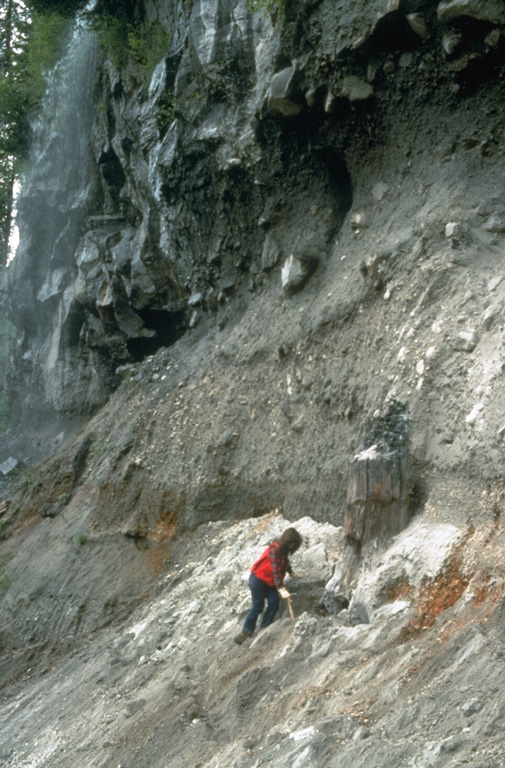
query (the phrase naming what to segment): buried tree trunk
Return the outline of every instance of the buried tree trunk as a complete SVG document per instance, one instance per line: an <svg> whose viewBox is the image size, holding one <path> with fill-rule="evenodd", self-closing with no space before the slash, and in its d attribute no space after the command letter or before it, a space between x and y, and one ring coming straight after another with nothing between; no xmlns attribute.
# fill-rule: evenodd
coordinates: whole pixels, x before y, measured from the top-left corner
<svg viewBox="0 0 505 768"><path fill-rule="evenodd" d="M406 526L409 518L408 501L408 492L406 480L406 460L397 453L383 455L375 445L356 456L350 462L348 479L347 510L345 525L345 536L360 543L361 556L366 566L373 557L374 552L379 549Z"/></svg>
<svg viewBox="0 0 505 768"><path fill-rule="evenodd" d="M373 566L377 555L388 545L392 538L407 526L410 518L408 476L408 447L406 423L403 408L397 405L392 407L387 416L378 423L366 442L369 446L350 460L348 476L347 509L345 524L345 544L342 558L332 578L326 587L324 598L325 607L333 614L347 607L359 571ZM375 437L375 443L369 443Z"/></svg>

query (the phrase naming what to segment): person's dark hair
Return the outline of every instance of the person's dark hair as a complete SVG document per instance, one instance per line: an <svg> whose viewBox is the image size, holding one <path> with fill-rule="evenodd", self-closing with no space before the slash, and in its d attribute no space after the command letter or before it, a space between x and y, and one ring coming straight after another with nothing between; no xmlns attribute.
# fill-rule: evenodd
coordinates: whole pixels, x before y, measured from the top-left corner
<svg viewBox="0 0 505 768"><path fill-rule="evenodd" d="M298 531L294 528L287 528L278 540L280 552L285 556L295 552L298 550L302 543L302 537Z"/></svg>

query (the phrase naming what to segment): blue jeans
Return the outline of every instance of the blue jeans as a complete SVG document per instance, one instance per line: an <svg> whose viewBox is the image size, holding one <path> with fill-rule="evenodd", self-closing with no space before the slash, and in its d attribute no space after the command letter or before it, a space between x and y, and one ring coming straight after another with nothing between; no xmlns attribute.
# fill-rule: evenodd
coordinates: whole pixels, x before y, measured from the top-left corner
<svg viewBox="0 0 505 768"><path fill-rule="evenodd" d="M249 584L252 600L252 605L246 616L242 629L242 631L250 635L254 633L255 628L258 617L263 611L265 600L267 603L267 607L263 615L260 625L260 629L264 629L273 621L279 606L279 597L276 587L271 587L251 573L249 577Z"/></svg>

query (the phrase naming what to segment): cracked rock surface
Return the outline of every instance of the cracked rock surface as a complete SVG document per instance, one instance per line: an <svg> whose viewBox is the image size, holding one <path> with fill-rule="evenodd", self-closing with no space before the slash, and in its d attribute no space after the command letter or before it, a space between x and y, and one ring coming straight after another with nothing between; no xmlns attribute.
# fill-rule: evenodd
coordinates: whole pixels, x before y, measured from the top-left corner
<svg viewBox="0 0 505 768"><path fill-rule="evenodd" d="M414 521L383 556L383 565L375 572L364 576L357 588L359 599L375 606L370 620L358 623L322 613L317 595L341 554L342 529L304 517L295 523L305 542L292 561L299 578L288 581L296 617L292 621L286 609L271 626L240 647L232 642L248 606L247 571L264 544L290 524L276 511L262 518L235 523L211 522L174 542L154 584L125 619L104 621L91 632L78 627L55 643L19 647L2 661L1 764L5 768L127 765L176 768L189 762L210 768L223 763L241 768L264 765L360 766L365 761L377 766L501 765L502 756L503 618L503 529L496 526L471 531L427 521ZM74 568L83 574L92 562L96 539L82 544ZM138 554L133 564L137 575L150 556L129 545ZM15 664L24 665L23 675L7 679ZM19 580L14 578L10 600L15 600ZM16 550L21 548L28 534L19 534ZM13 569L22 567L23 554L20 550ZM116 551L116 569L125 557ZM97 579L95 601L101 591Z"/></svg>
<svg viewBox="0 0 505 768"><path fill-rule="evenodd" d="M195 0L194 4L152 0L144 4L145 33L158 32L163 46L150 72L131 56L120 66L86 39L71 77L87 75L76 138L84 156L62 140L65 123L45 129L20 202L21 247L2 283L2 306L16 326L8 377L14 427L0 442L0 764L4 768L137 768L301 766L418 768L463 766L503 768L503 597L505 228L504 3L477 0L317 1L290 2L285 17L250 12L243 0ZM299 527L306 542L293 564L304 576L292 585L295 621L285 614L245 647L233 643L248 605L247 570L264 545L289 523ZM399 520L385 534L360 517L353 533L373 528L373 542L353 564L345 605L337 601L351 533L346 530L350 467L375 458L401 482L391 484ZM381 430L393 411L405 415L405 440L396 458ZM54 90L69 106L71 91Z"/></svg>

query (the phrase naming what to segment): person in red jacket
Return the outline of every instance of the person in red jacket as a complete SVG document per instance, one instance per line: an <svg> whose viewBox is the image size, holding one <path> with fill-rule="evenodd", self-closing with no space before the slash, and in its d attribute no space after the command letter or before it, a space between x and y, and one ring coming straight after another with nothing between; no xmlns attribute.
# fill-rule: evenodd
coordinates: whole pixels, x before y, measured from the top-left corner
<svg viewBox="0 0 505 768"><path fill-rule="evenodd" d="M235 643L240 644L253 635L259 615L263 612L265 600L267 604L260 625L260 630L265 628L272 622L279 607L279 595L285 599L289 598L289 593L284 586L284 580L286 573L293 574L288 556L298 550L302 543L302 537L296 529L289 528L283 532L280 538L272 541L252 567L249 579L249 587L251 592L252 604L246 616L241 632L235 638Z"/></svg>

